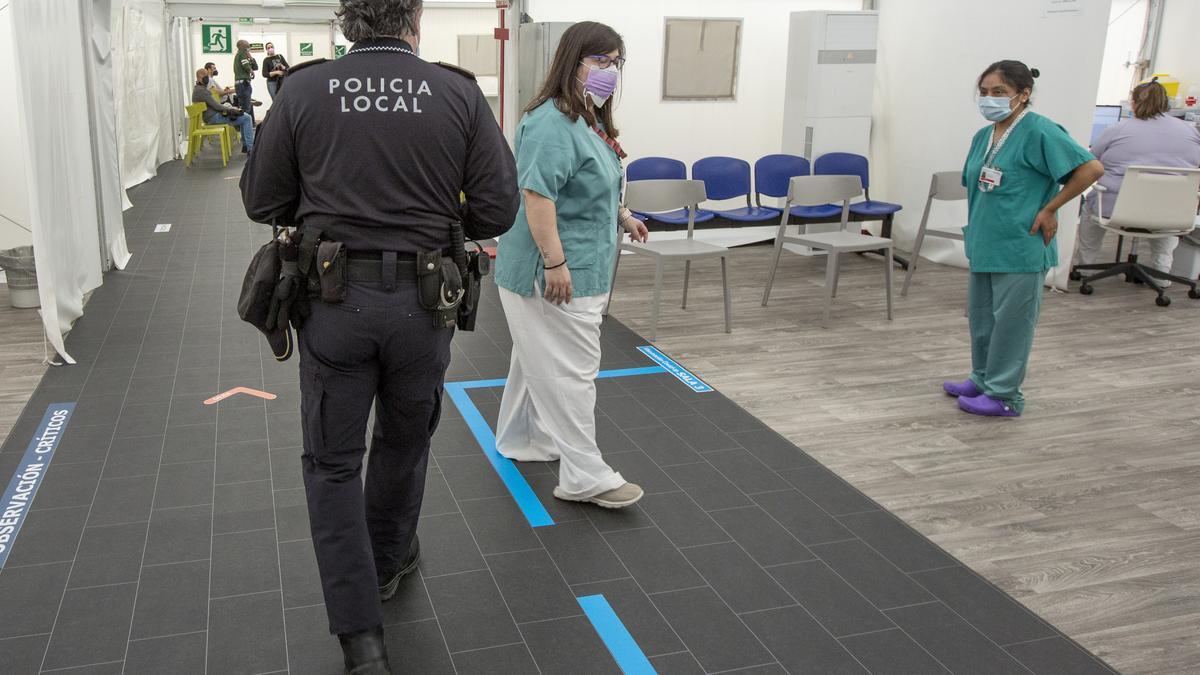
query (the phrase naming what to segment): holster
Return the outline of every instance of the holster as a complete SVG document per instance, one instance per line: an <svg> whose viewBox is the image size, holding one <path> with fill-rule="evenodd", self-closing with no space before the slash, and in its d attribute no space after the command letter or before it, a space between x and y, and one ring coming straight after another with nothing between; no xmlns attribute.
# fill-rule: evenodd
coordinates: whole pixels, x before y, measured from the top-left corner
<svg viewBox="0 0 1200 675"><path fill-rule="evenodd" d="M316 259L317 269L319 277L320 297L323 302L334 304L343 302L346 297L348 285L347 251L343 243L330 241L319 242L317 248Z"/></svg>
<svg viewBox="0 0 1200 675"><path fill-rule="evenodd" d="M465 253L467 273L464 279L465 291L463 299L458 308L457 325L460 330L473 332L478 312L482 277L487 275L490 271L490 258L487 253L477 246L477 250Z"/></svg>
<svg viewBox="0 0 1200 675"><path fill-rule="evenodd" d="M463 280L458 268L452 259L443 257L442 252L437 250L417 253L417 281L420 305L434 314L434 326L439 327L454 327L459 305L464 297Z"/></svg>

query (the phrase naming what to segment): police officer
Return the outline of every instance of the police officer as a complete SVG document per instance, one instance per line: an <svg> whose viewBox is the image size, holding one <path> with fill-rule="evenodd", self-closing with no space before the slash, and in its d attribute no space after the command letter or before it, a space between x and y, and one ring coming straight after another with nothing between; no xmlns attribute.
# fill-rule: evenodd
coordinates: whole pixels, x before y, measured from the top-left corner
<svg viewBox="0 0 1200 675"><path fill-rule="evenodd" d="M306 243L318 229L322 242L341 242L349 254L345 299L335 304L315 300L299 335L304 449L302 463L311 527L331 632L338 634L349 673L380 673L389 671L382 636L382 608L403 575L415 568L419 551L416 535L431 436L439 420L444 373L448 365L453 328L435 327L434 315L422 305L415 282L415 254L448 248L450 222L460 221L469 239L497 237L513 224L518 205L514 159L473 76L456 68L425 62L416 56L422 0L342 0L338 13L344 34L355 45L342 59L295 65L261 129L240 181L245 208L252 221L298 223ZM368 415L374 401L376 416L365 484L360 479Z"/></svg>

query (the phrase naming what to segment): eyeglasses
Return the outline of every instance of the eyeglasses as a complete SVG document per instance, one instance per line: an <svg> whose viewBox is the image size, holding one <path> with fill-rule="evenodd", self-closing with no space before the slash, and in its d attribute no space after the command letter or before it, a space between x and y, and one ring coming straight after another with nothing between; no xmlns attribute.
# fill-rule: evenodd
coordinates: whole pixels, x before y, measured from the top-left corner
<svg viewBox="0 0 1200 675"><path fill-rule="evenodd" d="M599 55L588 55L583 58L594 60L600 68L606 68L614 64L620 71L626 63L626 57L620 57L612 58L604 54Z"/></svg>

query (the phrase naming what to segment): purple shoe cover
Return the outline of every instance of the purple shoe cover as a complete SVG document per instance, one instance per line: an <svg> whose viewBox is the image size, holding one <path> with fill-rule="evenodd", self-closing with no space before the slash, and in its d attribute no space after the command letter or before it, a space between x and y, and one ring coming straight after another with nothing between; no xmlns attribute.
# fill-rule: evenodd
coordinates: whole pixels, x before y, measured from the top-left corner
<svg viewBox="0 0 1200 675"><path fill-rule="evenodd" d="M971 379L969 378L961 382L957 382L947 381L943 382L943 388L946 394L957 397L964 396L969 398L978 396L982 393Z"/></svg>
<svg viewBox="0 0 1200 675"><path fill-rule="evenodd" d="M973 397L960 396L957 401L959 408L969 413L984 416L1016 417L1021 414L1010 405L981 393L980 395Z"/></svg>

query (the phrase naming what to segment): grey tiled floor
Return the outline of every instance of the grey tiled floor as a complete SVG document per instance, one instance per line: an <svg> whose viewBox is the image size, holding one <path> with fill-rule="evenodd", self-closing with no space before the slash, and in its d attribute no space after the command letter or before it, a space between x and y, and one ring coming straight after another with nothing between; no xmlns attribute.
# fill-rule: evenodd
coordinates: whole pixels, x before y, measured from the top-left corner
<svg viewBox="0 0 1200 675"><path fill-rule="evenodd" d="M424 560L386 608L389 651L404 673L604 673L618 670L575 598L602 593L658 672L969 673L1102 673L1108 668L718 393L696 395L665 374L600 381L597 423L600 442L613 466L648 490L639 505L616 513L555 501L555 465L519 466L557 524L531 529L482 454L458 411L449 404L434 443L421 529ZM135 257L128 271L109 274L67 342L81 365L49 371L0 453L0 477L7 482L48 403L78 400L78 407L0 580L0 665L12 674L71 669L139 673L337 673L341 666L336 641L327 631L300 478L297 363L277 364L233 309L245 263L266 229L244 221L236 193L237 162L228 170L167 164L160 177L134 190L126 227ZM503 377L511 343L491 287L477 332L457 335L449 381ZM634 348L644 341L612 319L604 325L604 369L650 365ZM275 401L238 397L204 407L207 396L240 385L274 392ZM473 389L472 400L491 424L498 411L500 389ZM174 224L170 234L151 233L160 221Z"/></svg>

